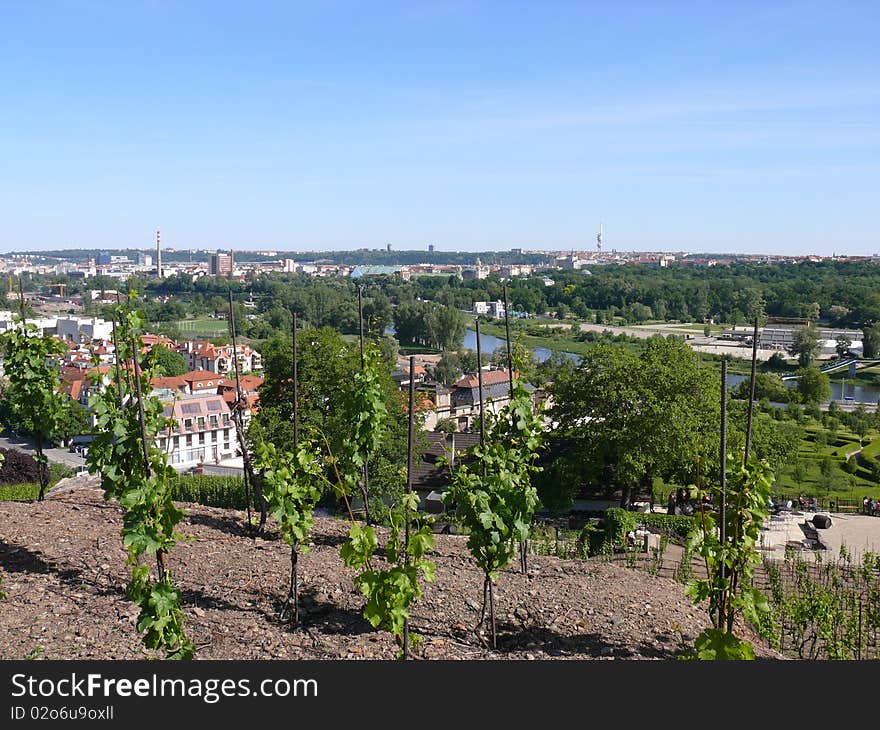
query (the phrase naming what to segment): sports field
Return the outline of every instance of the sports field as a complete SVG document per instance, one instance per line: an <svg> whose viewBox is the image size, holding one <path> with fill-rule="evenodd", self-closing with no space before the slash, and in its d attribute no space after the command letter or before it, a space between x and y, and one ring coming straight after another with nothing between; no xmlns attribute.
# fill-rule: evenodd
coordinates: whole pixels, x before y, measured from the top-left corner
<svg viewBox="0 0 880 730"><path fill-rule="evenodd" d="M188 336L201 336L209 338L224 336L229 334L229 326L227 320L221 319L201 318L203 319L193 319L179 320L175 323L181 334Z"/></svg>

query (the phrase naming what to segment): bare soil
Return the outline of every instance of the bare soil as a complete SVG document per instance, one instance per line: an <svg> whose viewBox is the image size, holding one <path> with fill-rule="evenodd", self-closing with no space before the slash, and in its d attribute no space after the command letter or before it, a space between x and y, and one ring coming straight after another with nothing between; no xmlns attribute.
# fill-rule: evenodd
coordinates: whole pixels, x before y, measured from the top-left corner
<svg viewBox="0 0 880 730"><path fill-rule="evenodd" d="M487 636L476 631L482 597L482 574L471 559L463 537L438 535L434 555L438 577L411 610L411 630L424 638L416 656L427 659L667 659L679 657L708 623L706 611L694 606L674 580L608 562L532 557L527 577L512 568L502 572L496 583L498 651L489 650ZM346 522L330 517L316 517L310 551L299 558L302 627L295 631L277 619L289 581L290 551L271 528L264 537L247 537L244 513L186 504L189 514L181 525L182 539L168 558L173 577L182 592L188 632L201 659L393 659L397 650L393 635L373 629L362 617L364 599L352 582L353 572L343 565L337 551L349 528ZM88 487L53 491L44 502L0 502L0 575L6 598L0 600L0 659L137 659L154 655L143 647L135 627L138 610L124 595L129 574L119 533L123 513L116 503L103 501L102 491ZM760 656L778 657L755 642Z"/></svg>

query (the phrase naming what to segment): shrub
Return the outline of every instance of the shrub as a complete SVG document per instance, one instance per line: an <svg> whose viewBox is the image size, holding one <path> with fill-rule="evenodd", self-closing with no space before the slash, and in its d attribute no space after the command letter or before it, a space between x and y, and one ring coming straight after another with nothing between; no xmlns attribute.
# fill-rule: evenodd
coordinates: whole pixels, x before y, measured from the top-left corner
<svg viewBox="0 0 880 730"><path fill-rule="evenodd" d="M3 462L0 468L0 484L15 485L40 481L39 467L35 459L27 453L13 449L0 449L3 456Z"/></svg>
<svg viewBox="0 0 880 730"><path fill-rule="evenodd" d="M644 524L649 528L653 528L664 534L673 535L685 541L696 527L696 516L691 516L633 512L617 508L611 508L606 511L604 521L604 537L605 543L615 546L624 545L626 533L636 529L639 524Z"/></svg>
<svg viewBox="0 0 880 730"><path fill-rule="evenodd" d="M0 485L0 501L32 501L38 498L40 487L39 483L30 483L28 484Z"/></svg>
<svg viewBox="0 0 880 730"><path fill-rule="evenodd" d="M238 477L217 476L211 475L180 475L172 484L172 499L176 501L197 503L204 506L242 510L247 508L245 497L244 480Z"/></svg>

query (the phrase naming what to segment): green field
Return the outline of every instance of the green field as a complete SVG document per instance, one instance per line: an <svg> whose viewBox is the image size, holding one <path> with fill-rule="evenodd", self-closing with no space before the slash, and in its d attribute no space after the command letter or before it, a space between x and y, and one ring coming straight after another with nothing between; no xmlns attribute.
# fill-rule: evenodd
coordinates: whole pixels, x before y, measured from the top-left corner
<svg viewBox="0 0 880 730"><path fill-rule="evenodd" d="M179 320L174 323L182 335L190 337L202 337L211 338L227 336L229 333L229 326L227 320L219 319L204 318L200 319L193 319Z"/></svg>

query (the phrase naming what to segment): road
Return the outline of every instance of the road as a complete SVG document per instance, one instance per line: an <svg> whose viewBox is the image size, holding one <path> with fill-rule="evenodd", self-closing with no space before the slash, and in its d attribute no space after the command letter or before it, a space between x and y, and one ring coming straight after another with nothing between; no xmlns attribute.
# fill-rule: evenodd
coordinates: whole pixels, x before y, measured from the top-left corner
<svg viewBox="0 0 880 730"><path fill-rule="evenodd" d="M66 449L56 448L44 449L44 453L50 462L61 463L69 467L74 468L85 464L85 460L79 454L70 452ZM4 431L0 437L0 448L13 449L34 455L34 445L32 441L22 437L13 437L9 431Z"/></svg>

